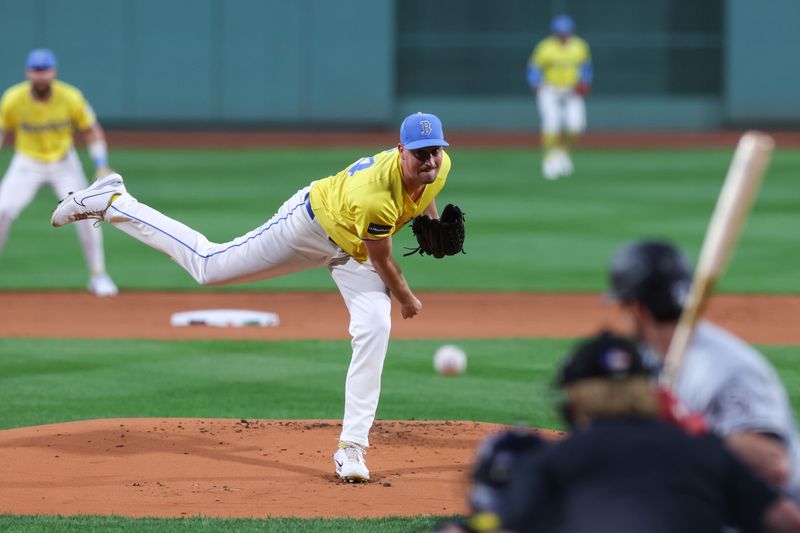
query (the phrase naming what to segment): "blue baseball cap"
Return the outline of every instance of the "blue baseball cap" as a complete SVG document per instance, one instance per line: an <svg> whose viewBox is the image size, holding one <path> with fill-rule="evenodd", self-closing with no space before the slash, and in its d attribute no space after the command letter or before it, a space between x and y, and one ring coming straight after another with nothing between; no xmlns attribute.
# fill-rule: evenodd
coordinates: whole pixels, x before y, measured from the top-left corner
<svg viewBox="0 0 800 533"><path fill-rule="evenodd" d="M31 69L48 69L57 67L57 62L55 54L50 49L33 49L28 55L26 63L26 68Z"/></svg>
<svg viewBox="0 0 800 533"><path fill-rule="evenodd" d="M567 15L564 14L557 16L553 19L551 28L554 34L570 34L574 32L575 26L573 19Z"/></svg>
<svg viewBox="0 0 800 533"><path fill-rule="evenodd" d="M436 115L418 112L407 117L403 122L400 128L400 143L407 149L412 150L432 146L450 146L445 140L441 121Z"/></svg>

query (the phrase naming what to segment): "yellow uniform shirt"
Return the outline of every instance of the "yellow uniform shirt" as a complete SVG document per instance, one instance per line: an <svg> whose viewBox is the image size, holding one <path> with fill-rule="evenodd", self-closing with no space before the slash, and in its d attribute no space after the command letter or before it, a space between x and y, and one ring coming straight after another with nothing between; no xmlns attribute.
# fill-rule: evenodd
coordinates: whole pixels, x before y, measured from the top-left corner
<svg viewBox="0 0 800 533"><path fill-rule="evenodd" d="M44 101L35 100L31 93L31 85L28 81L14 85L7 90L0 101L0 125L4 131L15 131L15 151L40 161L51 162L62 159L72 146L74 130L84 131L95 123L96 117L94 112L78 89L64 82L54 80L52 84L52 92L48 100Z"/></svg>
<svg viewBox="0 0 800 533"><path fill-rule="evenodd" d="M413 218L421 214L444 186L451 164L449 156L444 152L438 175L434 182L427 185L418 203L414 203L404 189L399 151L395 148L359 160L337 174L314 182L311 186L310 197L312 209L319 222L330 238L347 253L360 262L365 262L368 258L364 241L384 238L394 234Z"/></svg>
<svg viewBox="0 0 800 533"><path fill-rule="evenodd" d="M541 69L544 82L555 87L568 88L575 86L579 79L581 66L585 63L590 62L590 54L588 44L581 38L572 35L564 44L556 36L550 36L539 43L530 56L529 63Z"/></svg>

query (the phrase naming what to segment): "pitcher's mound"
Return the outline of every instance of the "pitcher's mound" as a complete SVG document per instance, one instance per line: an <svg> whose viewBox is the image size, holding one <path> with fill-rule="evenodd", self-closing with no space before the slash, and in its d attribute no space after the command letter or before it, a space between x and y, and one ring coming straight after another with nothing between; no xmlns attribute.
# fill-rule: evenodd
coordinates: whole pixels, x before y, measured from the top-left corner
<svg viewBox="0 0 800 533"><path fill-rule="evenodd" d="M182 517L202 515L212 517L374 517L465 513L467 480L477 444L486 436L504 427L488 423L421 421L384 421L374 424L367 460L372 479L366 484L346 484L336 478L331 457L342 427L339 421L301 421L198 419L105 419L0 431L0 514L120 515L135 517ZM557 433L543 431L546 437Z"/></svg>

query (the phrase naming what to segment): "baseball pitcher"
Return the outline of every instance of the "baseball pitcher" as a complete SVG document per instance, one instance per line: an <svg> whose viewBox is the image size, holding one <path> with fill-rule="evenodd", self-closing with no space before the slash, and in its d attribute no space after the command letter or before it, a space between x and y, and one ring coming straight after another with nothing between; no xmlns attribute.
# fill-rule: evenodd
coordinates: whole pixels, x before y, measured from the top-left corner
<svg viewBox="0 0 800 533"><path fill-rule="evenodd" d="M248 233L223 244L210 243L205 236L143 204L127 193L121 177L115 173L64 199L53 213L52 223L55 227L86 218L104 220L140 241L168 255L201 284L212 285L260 280L315 267L327 267L342 296L350 314L349 330L352 337L352 356L346 380L344 417L339 446L333 457L337 475L347 481L364 481L370 478L364 457L379 398L382 371L391 329L391 293L399 301L403 318L414 318L423 305L411 290L392 254L392 236L416 216L439 219L435 199L445 184L451 165L440 119L434 115L418 113L405 118L400 129L400 143L394 148L360 159L338 173L305 186L284 203L270 220Z"/></svg>

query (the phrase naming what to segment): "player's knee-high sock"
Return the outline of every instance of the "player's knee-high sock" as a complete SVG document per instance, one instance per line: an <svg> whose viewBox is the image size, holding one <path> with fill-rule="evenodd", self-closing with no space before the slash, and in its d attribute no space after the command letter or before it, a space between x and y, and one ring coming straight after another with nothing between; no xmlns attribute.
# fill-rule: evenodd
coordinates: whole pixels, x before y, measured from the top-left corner
<svg viewBox="0 0 800 533"><path fill-rule="evenodd" d="M92 221L87 220L77 222L76 227L83 252L89 270L92 275L100 274L105 272L105 264L103 248L103 238L101 229L98 227L94 227Z"/></svg>
<svg viewBox="0 0 800 533"><path fill-rule="evenodd" d="M545 158L547 157L552 151L558 147L560 141L559 134L543 133L541 137L542 141L542 146Z"/></svg>

